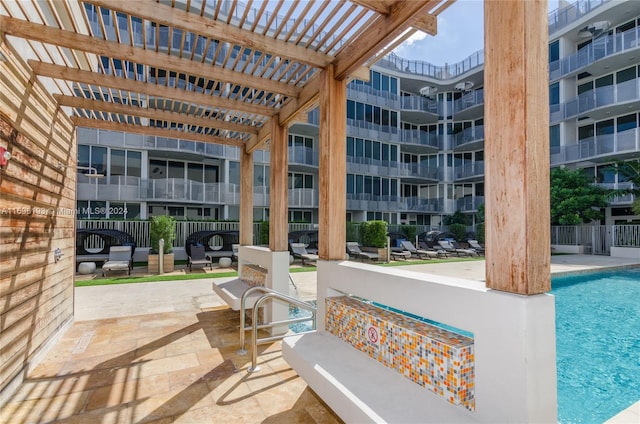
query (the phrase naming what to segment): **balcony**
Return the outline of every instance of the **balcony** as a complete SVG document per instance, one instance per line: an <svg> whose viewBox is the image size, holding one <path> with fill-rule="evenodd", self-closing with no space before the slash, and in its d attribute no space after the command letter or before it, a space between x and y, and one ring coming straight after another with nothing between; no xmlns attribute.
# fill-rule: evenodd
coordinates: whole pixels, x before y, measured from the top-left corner
<svg viewBox="0 0 640 424"><path fill-rule="evenodd" d="M479 206L483 204L485 200L484 196L470 196L466 197L456 199L456 210L462 212L476 212Z"/></svg>
<svg viewBox="0 0 640 424"><path fill-rule="evenodd" d="M402 146L402 150L407 151L412 151L416 153L435 153L441 149L441 138L436 134L423 131L415 129L416 130L401 130L401 142L407 146Z"/></svg>
<svg viewBox="0 0 640 424"><path fill-rule="evenodd" d="M391 53L376 63L376 66L401 72L408 74L418 75L432 78L433 79L447 81L472 71L484 64L484 50L479 50L460 62L443 66L437 66L424 61L404 59L393 53Z"/></svg>
<svg viewBox="0 0 640 424"><path fill-rule="evenodd" d="M453 146L456 151L471 151L481 149L484 143L484 125L478 125L473 127L467 128L460 132L452 135Z"/></svg>
<svg viewBox="0 0 640 424"><path fill-rule="evenodd" d="M372 140L397 142L401 141L398 127L387 125L382 125L354 119L347 119L347 136L363 138Z"/></svg>
<svg viewBox="0 0 640 424"><path fill-rule="evenodd" d="M391 211L398 210L400 206L399 197L391 195L376 195L365 193L347 193L347 210L381 211Z"/></svg>
<svg viewBox="0 0 640 424"><path fill-rule="evenodd" d="M553 11L548 15L549 23L549 35L554 33L576 21L600 6L608 2L610 0L578 0L573 4Z"/></svg>
<svg viewBox="0 0 640 424"><path fill-rule="evenodd" d="M454 176L455 180L472 179L482 179L484 176L484 161L474 161L454 168Z"/></svg>
<svg viewBox="0 0 640 424"><path fill-rule="evenodd" d="M549 64L550 74L550 81L552 81L570 76L584 70L594 63L615 55L627 53L640 47L640 26L621 33L603 36L571 55L560 59ZM630 65L636 62L629 62Z"/></svg>
<svg viewBox="0 0 640 424"><path fill-rule="evenodd" d="M402 197L401 200L401 210L405 211L420 212L435 213L439 213L443 211L444 199L441 198L431 199L415 197Z"/></svg>
<svg viewBox="0 0 640 424"><path fill-rule="evenodd" d="M551 165L555 165L588 160L604 161L623 154L633 154L640 150L640 131L637 127L629 130L612 134L600 135L583 140L577 144L555 147L551 147Z"/></svg>
<svg viewBox="0 0 640 424"><path fill-rule="evenodd" d="M428 113L436 116L432 117L437 121L438 111L438 102L434 99L429 99L422 96L408 95L410 96L403 96L400 98L401 108L403 112L417 112Z"/></svg>
<svg viewBox="0 0 640 424"><path fill-rule="evenodd" d="M418 163L399 163L400 176L405 178L415 178L421 180L420 182L425 183L424 179L431 180L437 183L440 173L439 167L431 167Z"/></svg>
<svg viewBox="0 0 640 424"><path fill-rule="evenodd" d="M463 95L460 99L455 100L453 105L454 109L454 115L456 119L464 119L471 118L472 114L472 109L478 106L484 105L484 90L481 88L472 91Z"/></svg>
<svg viewBox="0 0 640 424"><path fill-rule="evenodd" d="M617 84L598 88L586 92L571 100L560 105L560 109L553 115L554 111L552 109L552 115L558 120L568 119L601 109L614 106L618 106L622 114L627 111L628 103L640 101L640 79L634 79ZM604 118L606 115L606 111L602 111L601 116L590 116L594 119Z"/></svg>
<svg viewBox="0 0 640 424"><path fill-rule="evenodd" d="M397 161L378 160L365 157L347 156L347 157L347 172L355 174L360 174L373 175L385 177L396 177L400 175Z"/></svg>
<svg viewBox="0 0 640 424"><path fill-rule="evenodd" d="M615 206L630 205L634 202L636 197L632 194L617 194L608 199L609 204ZM631 190L639 187L634 187L634 184L630 182L624 182L622 183L597 183L596 185L609 190Z"/></svg>
<svg viewBox="0 0 640 424"><path fill-rule="evenodd" d="M349 84L347 88L347 99L367 103L382 107L386 107L392 109L400 109L400 104L399 97L397 94L386 91L377 90L367 85L361 84Z"/></svg>
<svg viewBox="0 0 640 424"><path fill-rule="evenodd" d="M289 147L288 150L289 165L301 165L304 167L312 167L317 168L319 164L319 159L318 154L319 152L313 149L301 146L297 146L293 147Z"/></svg>

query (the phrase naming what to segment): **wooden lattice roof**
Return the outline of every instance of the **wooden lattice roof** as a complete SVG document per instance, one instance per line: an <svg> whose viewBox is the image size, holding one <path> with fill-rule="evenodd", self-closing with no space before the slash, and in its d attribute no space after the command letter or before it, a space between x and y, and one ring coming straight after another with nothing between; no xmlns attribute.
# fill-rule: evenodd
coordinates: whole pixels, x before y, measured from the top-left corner
<svg viewBox="0 0 640 424"><path fill-rule="evenodd" d="M368 67L393 47L418 30L434 35L436 31L436 17L456 0L399 1L383 0L296 1L176 0L93 0L87 1L31 0L19 2L1 0L0 5L0 35L4 43L7 39L40 78L48 78L59 105L73 108L75 125L239 146L249 151L262 147L270 135L269 119L277 119L286 126L314 105L318 97L320 71L332 65L337 79L368 78Z"/></svg>

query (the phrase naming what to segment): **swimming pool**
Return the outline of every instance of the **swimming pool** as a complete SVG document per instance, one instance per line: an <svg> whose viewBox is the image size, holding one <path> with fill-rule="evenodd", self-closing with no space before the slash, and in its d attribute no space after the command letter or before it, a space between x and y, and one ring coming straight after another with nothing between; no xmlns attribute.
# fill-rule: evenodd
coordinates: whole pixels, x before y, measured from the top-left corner
<svg viewBox="0 0 640 424"><path fill-rule="evenodd" d="M556 323L558 386L558 419L560 423L601 423L627 408L640 399L640 268L593 273L552 278L552 292L556 300Z"/></svg>

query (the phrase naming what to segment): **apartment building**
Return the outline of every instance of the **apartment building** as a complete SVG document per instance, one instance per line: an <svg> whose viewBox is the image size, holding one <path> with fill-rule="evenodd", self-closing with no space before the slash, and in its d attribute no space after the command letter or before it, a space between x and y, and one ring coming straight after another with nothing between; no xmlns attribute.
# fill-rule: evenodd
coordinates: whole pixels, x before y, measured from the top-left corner
<svg viewBox="0 0 640 424"><path fill-rule="evenodd" d="M457 63L438 66L389 54L371 69L369 81L350 81L347 94L347 211L349 221L383 219L393 224L440 225L444 217L458 211L473 216L484 200L484 58L482 50ZM596 183L622 189L630 184L609 168L614 159L640 158L640 1L582 0L552 12L549 17L550 134L551 165L583 169ZM160 213L186 219L239 219L239 151L236 147L93 129L78 128L78 164L105 175L105 179L78 175L78 217L105 218L146 218ZM289 221L318 222L318 112L310 112L306 123L295 123L289 130ZM269 219L269 151L254 152L254 219ZM615 197L607 209L607 224L640 223L640 219L631 212L632 195ZM147 72L161 84L193 84L176 76L153 74L154 70L104 62L105 72L136 74ZM169 43L170 36L155 28L138 28L149 37L159 37L159 43ZM255 58L242 56L243 52L233 50L218 55L249 62ZM107 31L119 24L109 17L100 17ZM149 126L164 125L150 120Z"/></svg>

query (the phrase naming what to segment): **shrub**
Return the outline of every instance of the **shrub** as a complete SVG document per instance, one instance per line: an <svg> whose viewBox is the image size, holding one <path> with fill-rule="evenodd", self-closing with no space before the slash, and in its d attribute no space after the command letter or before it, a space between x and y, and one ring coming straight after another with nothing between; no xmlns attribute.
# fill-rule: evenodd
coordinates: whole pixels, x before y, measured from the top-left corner
<svg viewBox="0 0 640 424"><path fill-rule="evenodd" d="M478 242L482 244L486 243L485 242L485 226L484 222L483 222L476 225L476 237Z"/></svg>
<svg viewBox="0 0 640 424"><path fill-rule="evenodd" d="M174 218L166 215L153 216L151 219L149 231L151 249L153 253L158 254L159 252L159 243L160 239L164 239L164 246L163 253L167 254L172 252L173 244L175 237L175 226L176 222Z"/></svg>
<svg viewBox="0 0 640 424"><path fill-rule="evenodd" d="M259 243L263 245L268 245L269 243L269 221L260 221L259 234Z"/></svg>
<svg viewBox="0 0 640 424"><path fill-rule="evenodd" d="M360 231L361 229L361 236L363 245L369 247L383 248L386 246L387 224L385 221L369 221L361 224Z"/></svg>
<svg viewBox="0 0 640 424"><path fill-rule="evenodd" d="M358 223L351 222L347 222L346 225L346 241L356 242L360 242L359 229L360 227Z"/></svg>
<svg viewBox="0 0 640 424"><path fill-rule="evenodd" d="M400 229L403 234L405 235L407 240L413 243L414 243L416 238L417 230L416 226L412 225L401 225Z"/></svg>
<svg viewBox="0 0 640 424"><path fill-rule="evenodd" d="M454 223L450 225L449 226L449 231L454 234L457 241L465 241L466 237L466 226L462 224L458 223Z"/></svg>

